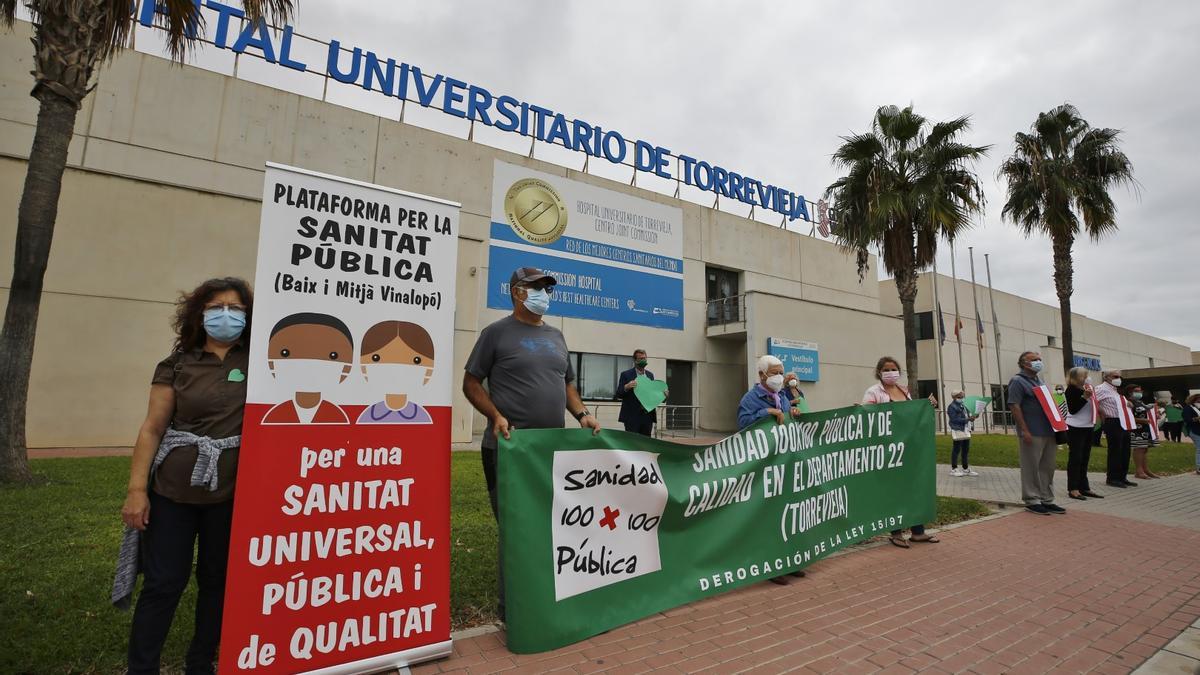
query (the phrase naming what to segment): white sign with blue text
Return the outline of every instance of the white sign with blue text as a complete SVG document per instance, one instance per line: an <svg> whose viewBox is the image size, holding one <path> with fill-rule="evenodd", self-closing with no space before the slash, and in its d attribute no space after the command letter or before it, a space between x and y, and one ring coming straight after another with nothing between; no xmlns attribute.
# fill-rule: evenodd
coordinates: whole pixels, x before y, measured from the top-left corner
<svg viewBox="0 0 1200 675"><path fill-rule="evenodd" d="M538 267L557 279L548 315L641 325L678 330L683 330L682 209L496 160L494 167L489 251L487 307L505 310L512 308L508 283L512 271L519 267Z"/></svg>
<svg viewBox="0 0 1200 675"><path fill-rule="evenodd" d="M768 339L768 349L767 353L780 359L783 364L785 372L791 372L796 374L798 380L806 382L819 382L819 349L817 343L773 337Z"/></svg>

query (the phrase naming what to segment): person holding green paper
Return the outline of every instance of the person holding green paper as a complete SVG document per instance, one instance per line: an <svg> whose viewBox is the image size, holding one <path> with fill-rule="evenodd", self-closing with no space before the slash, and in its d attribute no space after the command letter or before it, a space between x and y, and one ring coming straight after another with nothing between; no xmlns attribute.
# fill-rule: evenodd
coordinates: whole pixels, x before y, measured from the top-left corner
<svg viewBox="0 0 1200 675"><path fill-rule="evenodd" d="M1163 426L1164 434L1168 440L1178 443L1181 442L1183 423L1183 410L1174 395L1172 395L1169 403L1165 405L1164 414L1165 422Z"/></svg>
<svg viewBox="0 0 1200 675"><path fill-rule="evenodd" d="M642 398L636 390L640 379L644 378L649 381L655 381L655 375L646 368L648 361L647 352L641 348L633 352L634 367L621 373L618 380L617 397L622 402L618 419L624 425L625 431L647 436L651 436L656 417L654 408L647 410L643 403ZM662 397L667 396L668 390L663 388Z"/></svg>
<svg viewBox="0 0 1200 675"><path fill-rule="evenodd" d="M797 410L801 413L806 413L810 412L805 396L799 385L799 381L795 374L791 372L785 374L785 386L783 393L788 397L791 402L791 407Z"/></svg>

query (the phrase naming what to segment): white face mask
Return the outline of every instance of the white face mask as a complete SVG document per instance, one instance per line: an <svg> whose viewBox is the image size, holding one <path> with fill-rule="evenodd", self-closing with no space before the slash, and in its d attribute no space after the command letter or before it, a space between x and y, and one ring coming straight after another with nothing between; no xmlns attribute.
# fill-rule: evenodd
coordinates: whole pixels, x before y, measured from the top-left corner
<svg viewBox="0 0 1200 675"><path fill-rule="evenodd" d="M373 402L383 399L386 394L396 394L413 395L420 391L427 381L432 369L424 366L412 364L370 363L363 366L365 380Z"/></svg>
<svg viewBox="0 0 1200 675"><path fill-rule="evenodd" d="M325 394L333 392L344 377L343 372L348 364L342 362L322 359L276 359L271 362L271 370L274 378L289 394L299 392L318 392Z"/></svg>
<svg viewBox="0 0 1200 675"><path fill-rule="evenodd" d="M1121 386L1122 380L1122 378L1118 377L1111 379L1111 383L1114 387L1118 387Z"/></svg>
<svg viewBox="0 0 1200 675"><path fill-rule="evenodd" d="M788 387L797 388L799 384L797 379L792 379L787 382Z"/></svg>
<svg viewBox="0 0 1200 675"><path fill-rule="evenodd" d="M767 376L765 385L771 392L777 392L783 387L784 376L781 374Z"/></svg>

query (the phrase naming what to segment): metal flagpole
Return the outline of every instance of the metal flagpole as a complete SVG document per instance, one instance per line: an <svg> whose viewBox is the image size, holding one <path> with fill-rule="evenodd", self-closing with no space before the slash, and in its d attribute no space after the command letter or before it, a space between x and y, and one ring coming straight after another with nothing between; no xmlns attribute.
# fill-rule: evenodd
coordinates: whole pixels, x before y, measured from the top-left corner
<svg viewBox="0 0 1200 675"><path fill-rule="evenodd" d="M990 398L990 390L984 365L983 350L983 339L982 322L977 299L976 286L976 280L973 255L973 247L968 247L971 274L972 292L972 297L976 322L977 343L981 382L981 395L986 398ZM985 433L990 433L989 416L983 415Z"/></svg>
<svg viewBox="0 0 1200 675"><path fill-rule="evenodd" d="M960 389L965 391L965 375L963 365L963 357L962 352L960 319L957 288L957 280L955 260L955 252L953 244L951 244L952 282L952 286L955 316L955 329L956 341L958 345L958 355L960 375Z"/></svg>
<svg viewBox="0 0 1200 675"><path fill-rule="evenodd" d="M997 371L1000 384L1001 421L1006 435L1008 431L1007 408L1005 400L1006 396L1002 379L1002 374L1000 348L1000 330L994 302L994 295L991 278L989 254L984 254L986 271L994 332L994 348L996 353Z"/></svg>
<svg viewBox="0 0 1200 675"><path fill-rule="evenodd" d="M939 294L938 289L938 276L935 256L933 263L932 290L935 303L934 310L937 315L933 323L935 334L937 354L937 374L939 390L939 403L943 411L947 404L943 372L943 362L942 347L944 340L944 325L942 324ZM948 425L942 424L943 433L948 433ZM943 417L939 416L939 421L944 421Z"/></svg>

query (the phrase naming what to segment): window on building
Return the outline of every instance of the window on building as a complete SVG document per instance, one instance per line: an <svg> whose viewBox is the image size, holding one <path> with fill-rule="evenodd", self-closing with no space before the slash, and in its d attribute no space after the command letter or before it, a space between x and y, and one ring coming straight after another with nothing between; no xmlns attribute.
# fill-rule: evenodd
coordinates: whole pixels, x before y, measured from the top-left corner
<svg viewBox="0 0 1200 675"><path fill-rule="evenodd" d="M1150 368L1154 368L1155 366L1155 361L1153 357L1147 357L1148 359L1148 363Z"/></svg>
<svg viewBox="0 0 1200 675"><path fill-rule="evenodd" d="M935 379L931 380L918 380L918 394L917 398L928 398L931 394L936 398L940 398L938 390L938 381Z"/></svg>
<svg viewBox="0 0 1200 675"><path fill-rule="evenodd" d="M629 357L601 354L572 352L570 356L576 375L576 385L582 399L612 401L615 397L617 380L622 369L628 367Z"/></svg>
<svg viewBox="0 0 1200 675"><path fill-rule="evenodd" d="M934 329L934 320L933 311L928 312L915 313L913 317L914 328L917 340L934 339L937 337Z"/></svg>
<svg viewBox="0 0 1200 675"><path fill-rule="evenodd" d="M1058 347L1058 342L1057 337L1048 335L1046 338L1047 341L1046 344L1049 347Z"/></svg>
<svg viewBox="0 0 1200 675"><path fill-rule="evenodd" d="M709 325L719 325L743 320L741 310L742 306L740 295L739 273L735 271L716 267L706 267L706 287L707 317Z"/></svg>
<svg viewBox="0 0 1200 675"><path fill-rule="evenodd" d="M992 401L991 409L993 414L992 423L996 425L1002 425L1009 424L1011 421L1007 418L1008 412L1003 404L1006 400L1007 392L1007 385L992 384L990 385Z"/></svg>

